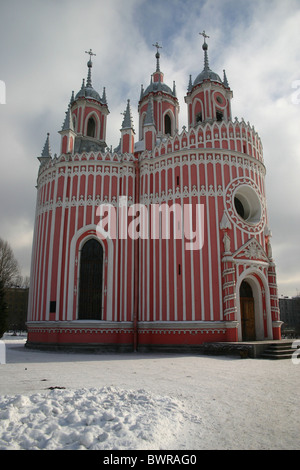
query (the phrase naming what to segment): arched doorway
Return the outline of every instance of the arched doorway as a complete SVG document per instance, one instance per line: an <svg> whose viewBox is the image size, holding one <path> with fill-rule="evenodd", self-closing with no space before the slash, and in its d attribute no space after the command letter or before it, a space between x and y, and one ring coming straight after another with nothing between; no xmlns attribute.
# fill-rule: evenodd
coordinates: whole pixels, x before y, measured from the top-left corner
<svg viewBox="0 0 300 470"><path fill-rule="evenodd" d="M79 294L78 319L102 320L102 291L103 269L103 249L101 243L93 238L87 241L83 246L81 250L79 284Z"/></svg>
<svg viewBox="0 0 300 470"><path fill-rule="evenodd" d="M252 341L256 339L255 320L255 305L253 293L252 288L248 282L244 280L241 284L240 289L240 305L241 321L242 337L242 341Z"/></svg>

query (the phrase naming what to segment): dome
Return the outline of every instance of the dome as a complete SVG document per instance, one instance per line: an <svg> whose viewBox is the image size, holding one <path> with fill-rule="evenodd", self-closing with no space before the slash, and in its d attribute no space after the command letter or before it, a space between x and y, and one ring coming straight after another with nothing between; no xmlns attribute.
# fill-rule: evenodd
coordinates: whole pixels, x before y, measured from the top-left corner
<svg viewBox="0 0 300 470"><path fill-rule="evenodd" d="M89 87L85 86L87 87L81 88L81 89L77 94L75 97L75 99L82 97L90 98L95 100L101 102L101 99L99 94L93 87Z"/></svg>
<svg viewBox="0 0 300 470"><path fill-rule="evenodd" d="M160 81L156 82L151 82L150 84L145 91L143 96L147 95L148 93L155 92L153 93L161 91L168 94L173 95L173 93L170 87Z"/></svg>
<svg viewBox="0 0 300 470"><path fill-rule="evenodd" d="M207 69L205 68L196 78L193 84L193 86L197 85L201 83L205 80L209 80L214 81L221 83L222 83L222 81L218 74L217 74L210 69L209 68Z"/></svg>
<svg viewBox="0 0 300 470"><path fill-rule="evenodd" d="M82 97L89 98L93 99L102 103L102 102L101 98L99 94L89 83L86 86L85 84L85 80L83 79L82 87L76 95L75 98L75 100Z"/></svg>

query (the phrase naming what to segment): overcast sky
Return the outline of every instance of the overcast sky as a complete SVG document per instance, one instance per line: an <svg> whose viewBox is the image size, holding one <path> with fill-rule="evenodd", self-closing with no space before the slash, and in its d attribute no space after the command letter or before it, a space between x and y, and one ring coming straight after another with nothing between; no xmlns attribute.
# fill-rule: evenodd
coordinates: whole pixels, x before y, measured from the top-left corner
<svg viewBox="0 0 300 470"><path fill-rule="evenodd" d="M205 30L208 36L210 68L221 76L225 67L230 87L233 91L232 113L255 127L263 142L269 215L272 237L273 254L277 267L279 294L294 295L300 292L300 28L300 0L290 0L121 0L0 0L0 79L6 84L6 104L0 104L0 131L1 139L0 170L0 237L10 242L24 275L29 275L36 195L35 187L39 163L37 158L41 153L48 131L53 154L60 151L60 136L58 132L61 128L72 91L80 91L82 78L86 78L88 57L85 51L91 48L97 54L93 59L93 86L101 94L105 85L110 114L108 118L106 143L114 147L118 145L123 112L129 97L136 131L138 129L137 108L141 85L148 86L151 74L155 69L155 48L151 45L157 41L163 46L161 53L161 68L166 82L171 88L175 79L180 108L180 127L187 125L185 97L190 73L194 80L203 68L202 38L198 33Z"/></svg>

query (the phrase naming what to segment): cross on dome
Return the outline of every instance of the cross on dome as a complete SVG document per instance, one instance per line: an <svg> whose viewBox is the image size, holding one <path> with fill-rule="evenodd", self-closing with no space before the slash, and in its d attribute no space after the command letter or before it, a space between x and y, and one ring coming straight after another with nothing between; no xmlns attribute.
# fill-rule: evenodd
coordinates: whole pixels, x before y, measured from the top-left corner
<svg viewBox="0 0 300 470"><path fill-rule="evenodd" d="M160 56L159 49L163 47L159 45L157 41L156 42L156 43L151 45L157 48L156 57L157 61L157 65L156 70L158 72L160 71L160 67L159 60Z"/></svg>
<svg viewBox="0 0 300 470"><path fill-rule="evenodd" d="M203 42L202 48L204 51L204 68L205 70L209 70L208 54L207 55L208 46L206 42L206 38L210 38L209 37L206 33L204 29L202 33L199 33L199 35L202 35L204 39L204 44Z"/></svg>
<svg viewBox="0 0 300 470"><path fill-rule="evenodd" d="M88 50L90 51L86 51L84 52L90 55L90 60L92 56L96 56L96 54L92 52L92 49Z"/></svg>
<svg viewBox="0 0 300 470"><path fill-rule="evenodd" d="M91 58L92 56L96 56L96 54L92 52L92 49L88 50L90 51L86 51L84 52L90 55L90 58L88 62L87 63L88 69L87 86L87 87L91 88L92 86L91 73L92 63Z"/></svg>
<svg viewBox="0 0 300 470"><path fill-rule="evenodd" d="M157 48L157 53L160 47L161 48L163 47L159 45L157 41L155 42L157 43L153 44L152 45Z"/></svg>
<svg viewBox="0 0 300 470"><path fill-rule="evenodd" d="M210 38L209 37L205 32L205 31L204 29L202 33L199 33L199 35L202 35L204 39L204 43L206 43L206 38Z"/></svg>

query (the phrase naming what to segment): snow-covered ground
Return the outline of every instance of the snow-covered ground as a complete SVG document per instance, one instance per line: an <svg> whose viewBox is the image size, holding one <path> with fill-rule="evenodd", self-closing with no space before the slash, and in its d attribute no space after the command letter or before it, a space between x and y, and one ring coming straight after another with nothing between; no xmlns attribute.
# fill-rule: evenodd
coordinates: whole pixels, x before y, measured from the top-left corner
<svg viewBox="0 0 300 470"><path fill-rule="evenodd" d="M26 339L22 337L5 336L6 352L6 364L0 365L0 449L99 449L154 450L167 449L190 450L213 449L300 449L299 421L300 364L293 364L291 360L276 361L261 359L241 359L236 357L206 356L195 354L160 354L156 353L92 354L35 351L24 348Z"/></svg>

